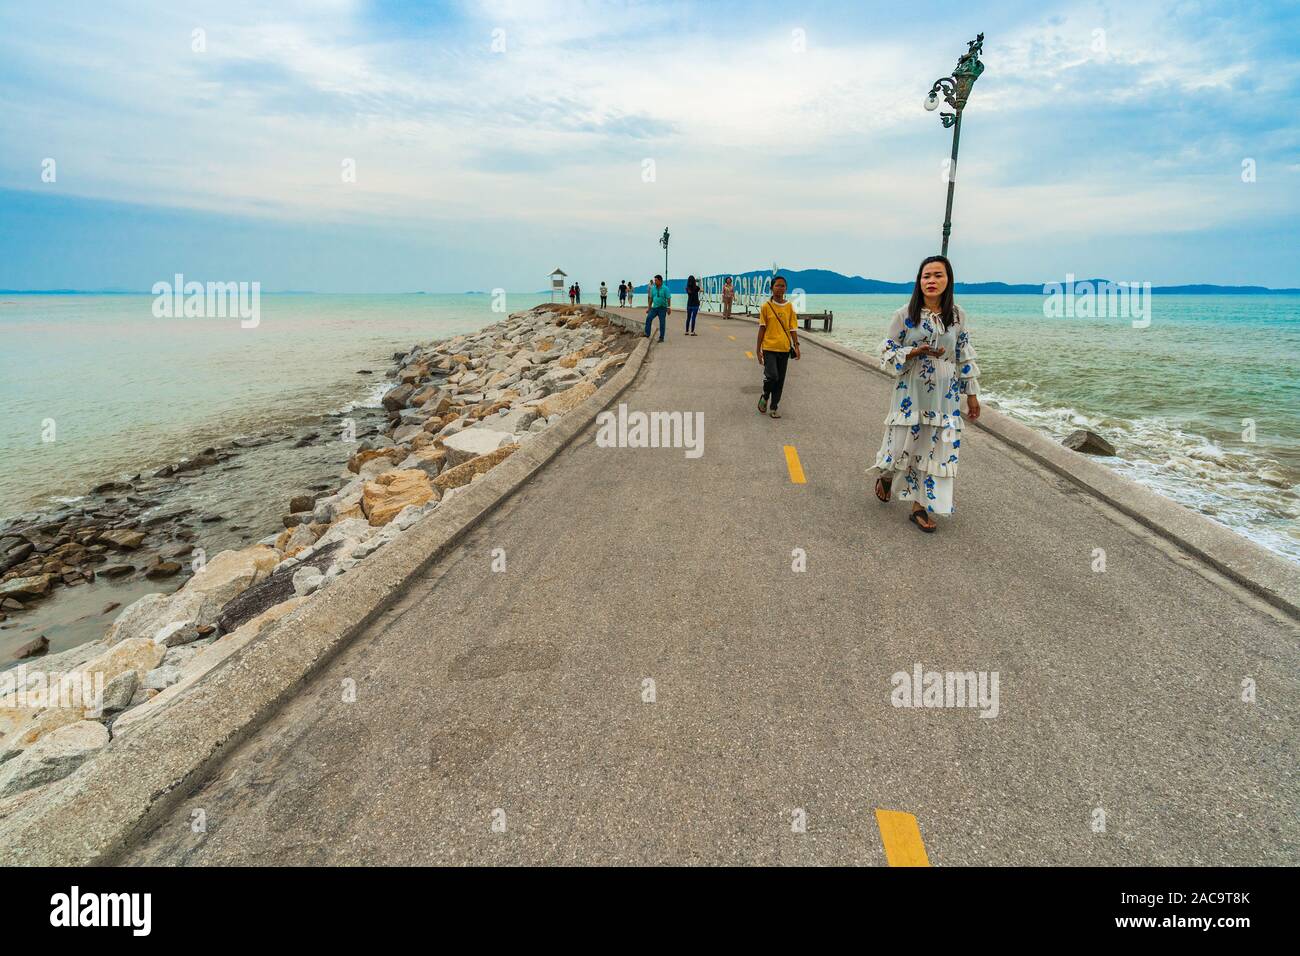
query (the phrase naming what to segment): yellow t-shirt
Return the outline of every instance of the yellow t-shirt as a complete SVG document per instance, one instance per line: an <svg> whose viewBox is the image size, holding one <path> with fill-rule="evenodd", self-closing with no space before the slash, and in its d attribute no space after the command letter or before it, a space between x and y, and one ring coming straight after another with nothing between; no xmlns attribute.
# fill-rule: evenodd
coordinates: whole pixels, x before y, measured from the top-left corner
<svg viewBox="0 0 1300 956"><path fill-rule="evenodd" d="M793 337L787 337L787 332L797 328L797 317L792 303L788 300L779 305L770 299L760 308L760 323L763 327L762 347L764 351L788 352L793 344Z"/></svg>

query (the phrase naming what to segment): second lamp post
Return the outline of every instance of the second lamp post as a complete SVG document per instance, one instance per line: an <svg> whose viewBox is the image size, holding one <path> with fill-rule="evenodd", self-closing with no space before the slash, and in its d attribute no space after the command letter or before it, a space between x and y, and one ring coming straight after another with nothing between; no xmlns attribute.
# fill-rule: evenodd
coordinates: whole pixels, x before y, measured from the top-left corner
<svg viewBox="0 0 1300 956"><path fill-rule="evenodd" d="M953 127L952 152L947 177L948 182L946 210L942 236L942 255L947 256L949 242L959 143L961 117L974 83L984 70L984 64L979 60L984 34L980 32L975 40L969 42L967 52L960 57L952 75L936 80L924 103L926 110L933 111L938 105L941 93L944 100L955 112L941 112L942 125L946 128Z"/></svg>

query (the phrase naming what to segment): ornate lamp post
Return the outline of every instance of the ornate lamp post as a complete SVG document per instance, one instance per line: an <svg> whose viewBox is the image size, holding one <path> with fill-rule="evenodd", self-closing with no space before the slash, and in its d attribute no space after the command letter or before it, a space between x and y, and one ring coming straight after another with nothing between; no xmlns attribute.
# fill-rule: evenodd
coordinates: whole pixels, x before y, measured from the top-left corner
<svg viewBox="0 0 1300 956"><path fill-rule="evenodd" d="M973 85L985 69L984 65L979 59L985 34L980 33L975 40L968 42L968 52L960 56L952 75L936 80L924 102L926 111L933 111L938 105L941 92L945 101L955 112L941 112L942 125L946 128L953 128L952 150L948 177L947 202L942 237L942 255L947 255L951 226L952 210L957 164L961 118Z"/></svg>
<svg viewBox="0 0 1300 956"><path fill-rule="evenodd" d="M667 226L659 240L659 244L663 247L665 254L664 281L666 286L669 277L668 268L668 249L670 236Z"/></svg>

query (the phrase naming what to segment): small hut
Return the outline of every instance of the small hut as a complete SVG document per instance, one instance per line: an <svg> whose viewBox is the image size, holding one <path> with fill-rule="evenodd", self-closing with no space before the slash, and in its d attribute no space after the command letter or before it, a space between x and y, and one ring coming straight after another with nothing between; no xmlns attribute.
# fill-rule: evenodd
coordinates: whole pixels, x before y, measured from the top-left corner
<svg viewBox="0 0 1300 956"><path fill-rule="evenodd" d="M560 301L563 302L567 296L567 289L564 281L567 276L559 267L550 274L551 284L551 301L554 302L556 293L560 293Z"/></svg>

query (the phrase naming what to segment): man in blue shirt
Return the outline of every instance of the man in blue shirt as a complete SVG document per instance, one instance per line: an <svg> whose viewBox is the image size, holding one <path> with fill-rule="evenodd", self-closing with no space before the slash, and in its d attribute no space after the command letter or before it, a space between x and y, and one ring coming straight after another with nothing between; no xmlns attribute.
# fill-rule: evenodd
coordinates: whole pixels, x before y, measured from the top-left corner
<svg viewBox="0 0 1300 956"><path fill-rule="evenodd" d="M659 320L659 343L664 341L667 318L671 305L671 297L661 274L655 274L652 286L648 287L649 307L646 319L644 337L650 337L653 320L657 316Z"/></svg>

